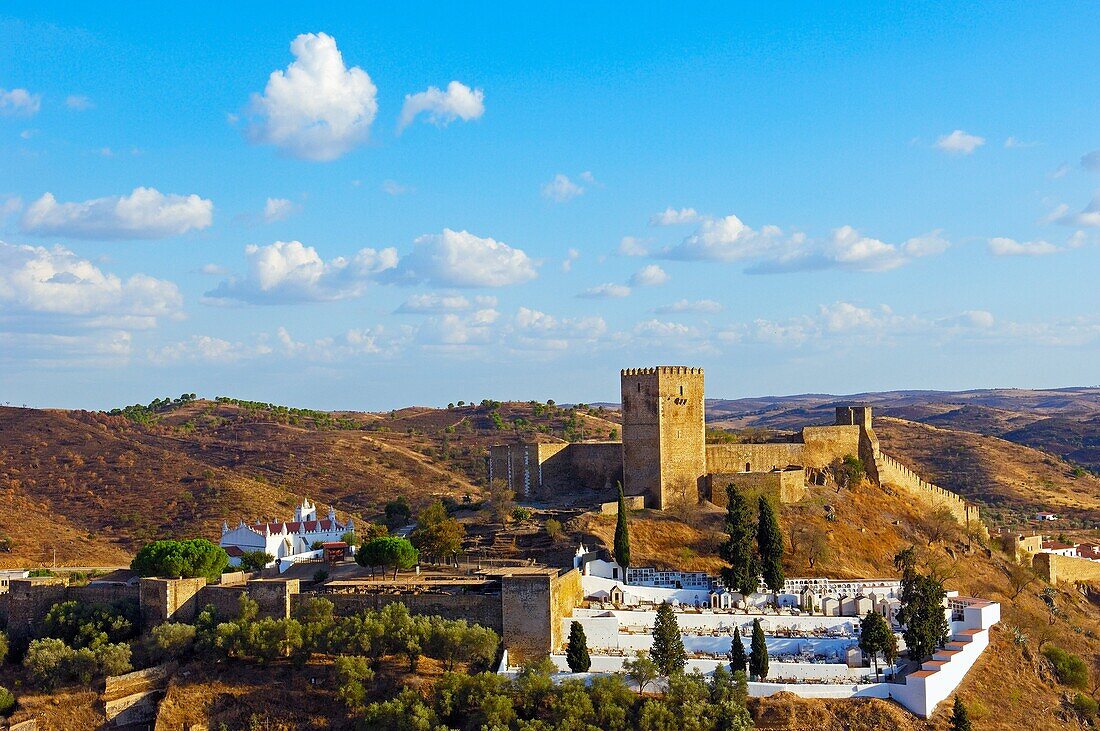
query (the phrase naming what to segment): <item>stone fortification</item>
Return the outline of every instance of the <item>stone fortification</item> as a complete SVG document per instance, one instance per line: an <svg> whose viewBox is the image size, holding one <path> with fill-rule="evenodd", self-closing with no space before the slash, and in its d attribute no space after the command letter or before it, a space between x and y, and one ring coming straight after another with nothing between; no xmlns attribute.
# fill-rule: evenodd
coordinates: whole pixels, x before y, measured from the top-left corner
<svg viewBox="0 0 1100 731"><path fill-rule="evenodd" d="M1066 556L1049 553L1036 553L1032 559L1033 568L1044 579L1053 584L1060 582L1093 582L1100 581L1100 562L1078 557Z"/></svg>
<svg viewBox="0 0 1100 731"><path fill-rule="evenodd" d="M705 485L705 493L708 500L721 507L726 507L728 502L727 487L732 484L752 501L756 500L762 493L775 505L800 502L806 494L805 471L798 467L764 472L734 473L711 473L706 476Z"/></svg>

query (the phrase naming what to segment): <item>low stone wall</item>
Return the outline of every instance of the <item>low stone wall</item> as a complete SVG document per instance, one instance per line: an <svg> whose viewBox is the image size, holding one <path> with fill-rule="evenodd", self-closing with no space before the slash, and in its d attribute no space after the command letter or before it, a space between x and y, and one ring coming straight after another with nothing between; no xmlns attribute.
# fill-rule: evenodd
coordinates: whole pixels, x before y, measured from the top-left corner
<svg viewBox="0 0 1100 731"><path fill-rule="evenodd" d="M782 469L792 465L804 465L803 445L798 443L770 443L768 444L711 444L706 446L706 467L708 473L723 474L746 472L766 472L777 468Z"/></svg>
<svg viewBox="0 0 1100 731"><path fill-rule="evenodd" d="M790 469L781 471L740 473L708 474L704 481L704 494L709 501L721 507L726 507L728 502L727 487L732 484L751 501L755 502L760 494L765 494L773 504L800 502L806 495L805 474L804 469Z"/></svg>
<svg viewBox="0 0 1100 731"><path fill-rule="evenodd" d="M150 723L156 719L159 702L169 681L178 667L174 662L121 675L106 678L103 696L106 718L108 722L117 726Z"/></svg>
<svg viewBox="0 0 1100 731"><path fill-rule="evenodd" d="M1060 582L1093 581L1100 581L1100 561L1092 561L1088 559L1058 555L1049 553L1038 553L1033 556L1032 561L1033 568L1045 580L1053 584Z"/></svg>
<svg viewBox="0 0 1100 731"><path fill-rule="evenodd" d="M645 508L645 497L641 495L629 495L624 497L626 504L628 510L641 510ZM599 508L600 514L616 516L618 513L618 500L602 503Z"/></svg>
<svg viewBox="0 0 1100 731"><path fill-rule="evenodd" d="M371 592L367 593L327 593L319 596L333 602L336 615L345 616L366 610L379 611L386 605L397 602L405 605L411 613L421 615L438 615L446 619L457 620L461 619L487 627L499 633L503 631L500 594L427 593L391 593ZM293 597L294 607L301 601L315 595L309 594Z"/></svg>

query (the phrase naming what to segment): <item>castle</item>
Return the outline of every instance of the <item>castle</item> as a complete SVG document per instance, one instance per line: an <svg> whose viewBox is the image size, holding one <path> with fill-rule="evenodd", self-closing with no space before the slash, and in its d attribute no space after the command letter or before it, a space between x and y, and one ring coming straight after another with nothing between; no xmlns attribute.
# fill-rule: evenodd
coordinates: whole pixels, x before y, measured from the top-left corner
<svg viewBox="0 0 1100 731"><path fill-rule="evenodd" d="M621 481L626 494L644 502L645 507L662 510L679 503L694 504L703 499L725 506L727 484L774 493L782 502L796 502L805 494L806 483L820 481L823 469L848 455L860 457L872 482L890 483L931 506L947 506L962 524L977 517L977 509L959 496L931 484L882 451L873 428L871 406L849 405L836 407L834 425L803 427L793 441L746 444L706 444L703 368L681 366L662 366L621 370L622 441L563 443L530 442L490 446L488 461L489 480L501 480L519 496L535 498L582 488L605 489Z"/></svg>

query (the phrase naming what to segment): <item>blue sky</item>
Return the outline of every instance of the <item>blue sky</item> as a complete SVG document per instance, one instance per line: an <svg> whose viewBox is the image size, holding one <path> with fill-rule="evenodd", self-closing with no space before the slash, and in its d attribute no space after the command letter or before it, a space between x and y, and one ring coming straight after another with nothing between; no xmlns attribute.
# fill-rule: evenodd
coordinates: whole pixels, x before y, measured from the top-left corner
<svg viewBox="0 0 1100 731"><path fill-rule="evenodd" d="M620 367L669 363L703 365L711 396L907 388L1095 385L1100 343L1100 7L1084 3L811 7L639 7L627 16L611 7L406 4L305 12L293 5L88 6L15 2L0 13L0 403L101 408L191 391L326 408L376 409L486 398L615 400Z"/></svg>

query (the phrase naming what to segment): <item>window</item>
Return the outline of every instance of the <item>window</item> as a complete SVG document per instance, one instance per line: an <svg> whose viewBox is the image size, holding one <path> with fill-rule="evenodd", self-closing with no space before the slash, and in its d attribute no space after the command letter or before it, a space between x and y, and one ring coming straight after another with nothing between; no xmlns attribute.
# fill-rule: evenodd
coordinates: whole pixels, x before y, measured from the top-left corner
<svg viewBox="0 0 1100 731"><path fill-rule="evenodd" d="M681 385L679 388L679 395L682 396L684 395L684 387Z"/></svg>

